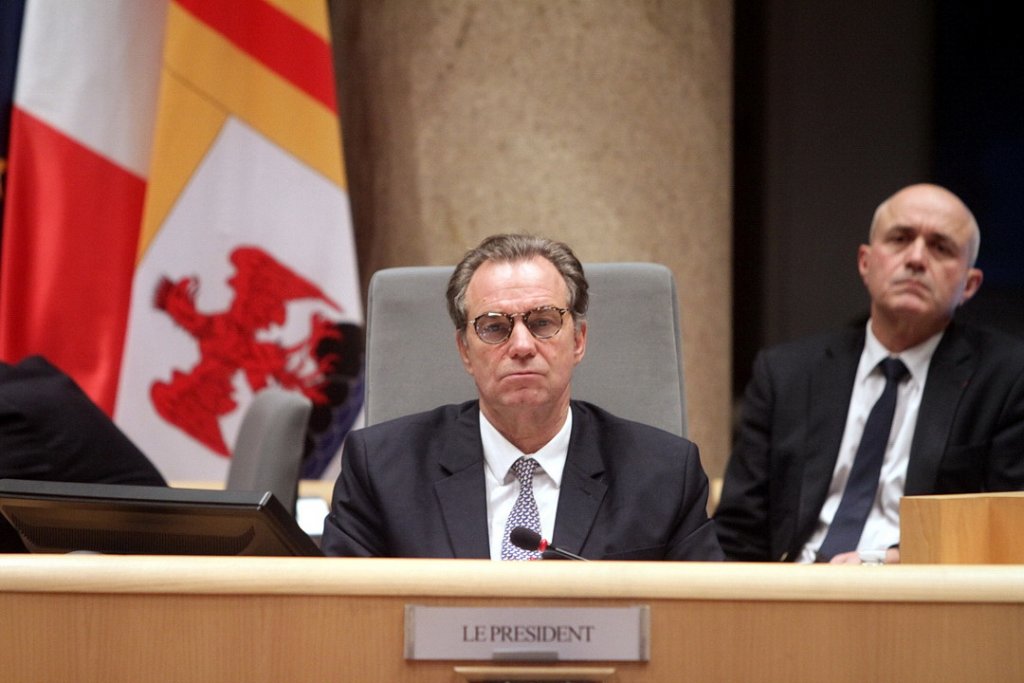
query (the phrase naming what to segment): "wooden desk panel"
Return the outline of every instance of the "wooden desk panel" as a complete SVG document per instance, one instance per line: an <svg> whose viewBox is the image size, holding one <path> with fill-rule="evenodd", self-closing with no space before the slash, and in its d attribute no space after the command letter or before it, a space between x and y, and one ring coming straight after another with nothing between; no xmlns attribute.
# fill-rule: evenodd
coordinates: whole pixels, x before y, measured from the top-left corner
<svg viewBox="0 0 1024 683"><path fill-rule="evenodd" d="M1024 679L1024 567L879 567L661 563L495 563L484 561L367 560L264 558L138 558L83 556L0 556L0 669L3 681L379 681L454 682L456 664L479 666L482 662L406 662L403 653L404 605L615 606L643 603L651 606L651 662L598 664L615 668L614 681L792 681L796 680L1007 681ZM510 599L511 585L529 597Z"/></svg>
<svg viewBox="0 0 1024 683"><path fill-rule="evenodd" d="M978 564L1024 564L1024 492L996 493L904 497L901 502L901 560L907 564L928 563Z"/></svg>

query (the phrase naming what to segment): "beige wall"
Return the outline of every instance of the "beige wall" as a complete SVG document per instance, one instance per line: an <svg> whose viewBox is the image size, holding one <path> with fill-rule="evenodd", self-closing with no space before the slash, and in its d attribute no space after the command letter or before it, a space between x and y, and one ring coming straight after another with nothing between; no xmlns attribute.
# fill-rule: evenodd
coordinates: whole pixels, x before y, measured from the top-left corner
<svg viewBox="0 0 1024 683"><path fill-rule="evenodd" d="M569 242L583 262L640 260L664 263L675 272L681 305L690 436L700 445L709 474L718 476L724 466L730 441L731 305L731 125L732 3L726 0L379 0L334 0L331 4L349 180L363 283L378 268L400 265L451 264L485 235L501 231L530 231Z"/></svg>

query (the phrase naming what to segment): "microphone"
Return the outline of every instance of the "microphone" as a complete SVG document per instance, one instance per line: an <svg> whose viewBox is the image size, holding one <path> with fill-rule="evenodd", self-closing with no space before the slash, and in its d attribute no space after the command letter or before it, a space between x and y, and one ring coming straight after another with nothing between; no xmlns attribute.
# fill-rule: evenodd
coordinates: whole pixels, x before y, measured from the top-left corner
<svg viewBox="0 0 1024 683"><path fill-rule="evenodd" d="M582 557L557 547L551 544L536 532L525 527L520 526L514 528L510 533L509 539L512 544L524 550L531 551L540 551L543 559L567 559L583 561L589 561Z"/></svg>

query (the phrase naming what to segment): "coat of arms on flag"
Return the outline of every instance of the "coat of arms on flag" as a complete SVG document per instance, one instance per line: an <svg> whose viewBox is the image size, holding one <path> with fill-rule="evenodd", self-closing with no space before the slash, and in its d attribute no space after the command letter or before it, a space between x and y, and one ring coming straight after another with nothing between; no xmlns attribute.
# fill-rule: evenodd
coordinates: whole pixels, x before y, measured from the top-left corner
<svg viewBox="0 0 1024 683"><path fill-rule="evenodd" d="M320 477L359 413L362 397L362 306L344 170L326 1L286 0L33 0L27 3L15 92L5 247L0 273L0 355L14 360L32 353L44 355L72 376L171 480L222 480L244 410L257 391L272 385L300 392L314 401L303 476Z"/></svg>

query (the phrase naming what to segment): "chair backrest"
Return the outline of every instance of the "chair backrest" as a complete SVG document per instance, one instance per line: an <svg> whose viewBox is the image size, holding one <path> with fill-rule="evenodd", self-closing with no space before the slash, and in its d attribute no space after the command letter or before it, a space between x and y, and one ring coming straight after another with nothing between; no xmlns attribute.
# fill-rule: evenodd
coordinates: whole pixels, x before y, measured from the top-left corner
<svg viewBox="0 0 1024 683"><path fill-rule="evenodd" d="M643 422L685 437L687 431L678 304L674 279L668 267L649 263L596 263L583 265L590 287L587 354L574 372L572 397L588 401L622 417ZM383 269L374 274L369 285L367 316L365 423L372 424L449 403L458 403L478 396L472 380L463 367L455 344L455 332L446 309L445 289L453 267L433 266Z"/></svg>
<svg viewBox="0 0 1024 683"><path fill-rule="evenodd" d="M240 426L226 480L226 488L230 490L271 491L286 509L294 514L301 463L308 420L312 409L312 402L304 395L277 387L268 387L255 395L246 411Z"/></svg>

